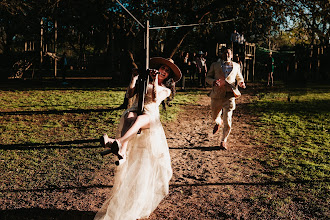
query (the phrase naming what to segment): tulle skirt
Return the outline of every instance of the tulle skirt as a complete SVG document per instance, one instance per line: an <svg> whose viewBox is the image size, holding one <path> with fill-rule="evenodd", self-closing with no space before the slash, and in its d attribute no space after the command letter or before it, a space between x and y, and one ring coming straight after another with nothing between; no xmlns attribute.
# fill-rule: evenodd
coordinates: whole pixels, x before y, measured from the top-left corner
<svg viewBox="0 0 330 220"><path fill-rule="evenodd" d="M150 129L145 129L131 139L128 144L127 153L127 160L117 168L114 180L114 185L110 196L96 215L94 220L133 220L148 217L155 209L163 198L168 194L169 188L169 182L172 176L171 162L167 143L164 131L159 118L159 114L157 111L156 114L150 114ZM124 115L131 110L126 110L121 119L118 133L120 134L123 125ZM151 113L155 113L153 110Z"/></svg>

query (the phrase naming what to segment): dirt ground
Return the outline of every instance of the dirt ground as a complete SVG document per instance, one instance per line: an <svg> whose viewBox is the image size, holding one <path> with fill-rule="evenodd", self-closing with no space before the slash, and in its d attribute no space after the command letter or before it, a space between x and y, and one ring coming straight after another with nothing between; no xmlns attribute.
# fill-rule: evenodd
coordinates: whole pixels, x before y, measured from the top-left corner
<svg viewBox="0 0 330 220"><path fill-rule="evenodd" d="M173 176L170 182L170 192L148 219L152 220L167 219L271 219L278 218L267 205L267 201L276 197L281 198L285 193L282 187L267 181L264 175L267 171L254 158L264 154L263 146L254 146L252 142L254 138L252 132L254 128L250 122L255 119L247 107L254 92L252 88L244 91L242 97L236 101L237 105L233 118L233 127L229 142L229 150L225 151L218 149L221 131L214 135L212 134L213 124L210 117L210 98L205 95L196 103L186 105L176 121L164 124L164 128L167 136L172 162ZM7 194L9 201L5 208L2 203L0 213L0 219L92 219L100 206L105 200L110 191L113 180L114 164L110 163L96 173L93 181L88 186L51 190L43 189L31 191L14 191ZM299 215L298 206L289 207L281 206L284 219ZM264 198L262 202L259 198Z"/></svg>
<svg viewBox="0 0 330 220"><path fill-rule="evenodd" d="M245 94L235 101L237 105L233 118L233 128L229 140L229 151L219 150L220 138L222 130L214 135L212 133L214 124L211 119L210 98L206 96L202 96L199 102L185 107L185 111L181 113L178 121L164 125L170 148L173 170L173 177L170 184L170 194L159 206L157 210L151 215L150 219L227 219L229 218L238 219L242 218L249 219L251 208L248 203L249 195L254 194L258 188L258 184L263 181L259 176L264 172L262 167L251 159L264 152L262 149L251 144L252 137L250 132L253 128L249 122L254 119L249 113L246 106L250 101L253 91L249 94Z"/></svg>

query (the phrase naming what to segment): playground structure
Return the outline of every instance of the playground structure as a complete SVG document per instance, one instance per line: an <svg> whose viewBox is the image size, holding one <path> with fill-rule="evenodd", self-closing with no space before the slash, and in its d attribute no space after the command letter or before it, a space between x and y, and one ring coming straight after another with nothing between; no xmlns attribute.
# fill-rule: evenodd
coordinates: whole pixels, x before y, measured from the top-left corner
<svg viewBox="0 0 330 220"><path fill-rule="evenodd" d="M16 60L12 67L12 71L9 78L14 79L22 78L27 71L32 69L32 73L31 77L34 78L35 76L35 68L38 67L40 71L40 69L45 68L46 64L48 69L50 65L54 64L54 77L58 76L57 75L57 61L61 58L57 54L57 22L55 21L54 39L52 41L49 34L45 35L45 30L48 30L48 26L44 24L44 20L41 18L40 25L40 39L29 39L24 42L24 51L21 57L16 58ZM45 61L49 61L49 63L45 63Z"/></svg>
<svg viewBox="0 0 330 220"><path fill-rule="evenodd" d="M244 56L243 69L242 73L245 81L249 81L250 80L249 77L252 72L252 81L253 81L256 79L254 78L255 74L255 63L256 45L253 43L244 42Z"/></svg>
<svg viewBox="0 0 330 220"><path fill-rule="evenodd" d="M10 77L8 78L13 79L18 79L22 78L23 74L33 65L33 60L21 59L19 60L13 64L12 68L12 72Z"/></svg>

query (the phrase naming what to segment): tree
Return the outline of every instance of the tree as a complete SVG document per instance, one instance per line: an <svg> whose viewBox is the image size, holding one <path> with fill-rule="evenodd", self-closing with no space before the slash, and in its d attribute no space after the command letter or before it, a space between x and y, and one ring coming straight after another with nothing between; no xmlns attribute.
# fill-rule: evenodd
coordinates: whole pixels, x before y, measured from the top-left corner
<svg viewBox="0 0 330 220"><path fill-rule="evenodd" d="M234 28L244 33L246 39L266 47L274 42L273 36L279 36L288 21L296 20L299 26L295 26L295 33L291 37L307 36L313 43L329 43L329 1L287 0L206 0L181 0L153 1L145 0L137 1L121 0L127 9L140 21L145 25L146 20L149 20L152 27L159 26L205 23L211 24L201 26L152 30L150 34L151 46L151 54L158 54L157 44L162 41L165 46L163 56L173 57L179 49L201 49L210 44L217 42L229 43L229 37ZM54 42L55 20L58 24L58 42L61 47L68 48L81 57L86 53L93 55L105 53L111 61L110 63L116 63L116 57L121 50L131 51L135 54L143 50L143 28L119 5L115 1L105 0L32 0L28 1L18 0L2 0L0 4L0 50L4 53L8 53L15 40L33 38L38 40L40 31L40 20L44 19L47 26L45 30L49 42ZM232 22L216 24L211 22L219 21L228 19L236 19Z"/></svg>
<svg viewBox="0 0 330 220"><path fill-rule="evenodd" d="M18 0L4 0L0 2L0 15L1 13L0 22L0 51L8 56L10 52L10 48L13 42L13 40L16 34L21 33L24 28L23 28L26 24L26 22L24 18L29 7L28 3L23 2Z"/></svg>

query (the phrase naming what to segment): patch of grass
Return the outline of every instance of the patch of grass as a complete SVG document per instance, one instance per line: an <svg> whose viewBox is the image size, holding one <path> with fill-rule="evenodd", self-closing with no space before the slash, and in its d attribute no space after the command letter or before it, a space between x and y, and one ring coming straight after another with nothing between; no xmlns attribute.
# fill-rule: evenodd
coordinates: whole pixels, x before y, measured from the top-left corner
<svg viewBox="0 0 330 220"><path fill-rule="evenodd" d="M271 93L265 95L254 103L253 108L257 109L260 114L260 118L259 127L263 134L262 138L264 142L276 149L271 152L271 158L277 158L279 163L279 168L274 170L274 175L278 172L282 175L285 173L286 178L293 179L312 180L310 179L329 177L330 166L327 162L329 159L329 139L330 141L329 131L330 125L329 120L330 112L329 108L330 104L330 92L317 93L313 90L312 94L296 95L291 97L291 101L283 100L283 97L287 96L287 92Z"/></svg>
<svg viewBox="0 0 330 220"><path fill-rule="evenodd" d="M98 154L101 150L98 141L101 134L108 133L110 137L115 135L120 117L124 110L118 108L123 102L125 91L116 89L49 89L39 90L19 90L15 91L5 90L0 93L0 145L0 190L7 190L23 189L24 190L87 185L92 180L95 172L103 167L105 162ZM173 107L168 107L166 112L161 110L161 120L174 120L184 103L196 101L201 93L196 92L186 93L178 92L172 103Z"/></svg>
<svg viewBox="0 0 330 220"><path fill-rule="evenodd" d="M183 106L187 103L193 103L197 101L200 97L201 96L205 96L206 94L205 92L196 90L194 91L180 92L176 93L175 99L171 101L172 106L166 108L166 112L162 107L160 107L161 119L163 121L171 121L176 119L178 112L180 112L181 111Z"/></svg>

